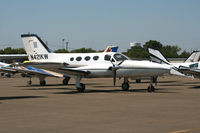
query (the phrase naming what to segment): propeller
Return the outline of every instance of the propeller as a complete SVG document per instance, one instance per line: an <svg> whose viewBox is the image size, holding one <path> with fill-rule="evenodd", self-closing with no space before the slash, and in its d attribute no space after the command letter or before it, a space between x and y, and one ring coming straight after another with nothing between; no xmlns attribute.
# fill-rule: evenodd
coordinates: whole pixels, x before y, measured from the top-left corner
<svg viewBox="0 0 200 133"><path fill-rule="evenodd" d="M109 67L109 71L110 69L113 73L113 84L115 87L116 83L116 79L117 73L116 75L117 70L121 67L120 66L124 61L125 60L122 61L118 64L117 65L113 64L112 60L111 62L113 66Z"/></svg>

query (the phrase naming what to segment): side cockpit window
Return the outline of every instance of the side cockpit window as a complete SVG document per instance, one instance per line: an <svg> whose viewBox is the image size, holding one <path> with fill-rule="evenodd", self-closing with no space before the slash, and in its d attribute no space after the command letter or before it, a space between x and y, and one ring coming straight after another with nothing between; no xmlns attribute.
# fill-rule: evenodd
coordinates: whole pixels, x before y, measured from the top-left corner
<svg viewBox="0 0 200 133"><path fill-rule="evenodd" d="M121 54L114 54L114 58L117 62L118 61L128 60L128 58Z"/></svg>
<svg viewBox="0 0 200 133"><path fill-rule="evenodd" d="M110 61L111 57L110 55L105 55L104 60L109 61Z"/></svg>

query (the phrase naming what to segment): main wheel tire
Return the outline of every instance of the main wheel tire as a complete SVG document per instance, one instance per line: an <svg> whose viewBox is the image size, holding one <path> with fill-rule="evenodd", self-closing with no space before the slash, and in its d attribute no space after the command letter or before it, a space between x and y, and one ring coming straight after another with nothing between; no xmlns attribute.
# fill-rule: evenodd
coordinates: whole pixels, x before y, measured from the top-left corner
<svg viewBox="0 0 200 133"><path fill-rule="evenodd" d="M32 81L30 79L28 82L27 80L27 85L29 85L29 87L32 83Z"/></svg>
<svg viewBox="0 0 200 133"><path fill-rule="evenodd" d="M6 74L6 77L10 78L11 76L11 74Z"/></svg>
<svg viewBox="0 0 200 133"><path fill-rule="evenodd" d="M141 83L141 79L136 79L136 83Z"/></svg>
<svg viewBox="0 0 200 133"><path fill-rule="evenodd" d="M22 72L21 77L25 77L27 76L23 73Z"/></svg>
<svg viewBox="0 0 200 133"><path fill-rule="evenodd" d="M68 83L70 79L71 78L66 78L64 79L63 80L63 85L68 85Z"/></svg>
<svg viewBox="0 0 200 133"><path fill-rule="evenodd" d="M157 77L153 77L153 78L152 82L155 83L157 82Z"/></svg>
<svg viewBox="0 0 200 133"><path fill-rule="evenodd" d="M156 90L155 89L153 85L150 85L147 89L148 92L152 92Z"/></svg>
<svg viewBox="0 0 200 133"><path fill-rule="evenodd" d="M80 82L80 87L77 87L78 92L84 92L85 90L85 84L81 83Z"/></svg>
<svg viewBox="0 0 200 133"><path fill-rule="evenodd" d="M41 80L40 83L41 86L45 86L46 85L46 81L45 80Z"/></svg>
<svg viewBox="0 0 200 133"><path fill-rule="evenodd" d="M122 86L122 90L124 91L128 91L129 89L129 84L127 83L123 83Z"/></svg>

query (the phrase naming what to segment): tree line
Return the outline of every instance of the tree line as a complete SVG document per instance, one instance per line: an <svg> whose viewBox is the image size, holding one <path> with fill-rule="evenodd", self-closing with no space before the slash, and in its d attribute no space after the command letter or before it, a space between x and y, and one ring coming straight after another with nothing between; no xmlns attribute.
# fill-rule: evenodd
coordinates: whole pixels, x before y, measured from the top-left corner
<svg viewBox="0 0 200 133"><path fill-rule="evenodd" d="M122 53L124 54L131 58L149 58L148 48L152 48L160 51L165 57L170 58L188 58L191 53L185 50L179 54L179 53L181 50L181 48L176 45L164 45L159 42L155 40L149 40L149 41L144 44L145 45L139 46L134 46L129 49L127 49L127 51ZM101 52L104 50L96 50L89 48L79 48L81 49L76 49L69 51L65 49L58 49L53 52L57 53L88 53ZM8 47L4 49L2 49L0 50L0 54L26 54L26 51L22 48L14 48Z"/></svg>
<svg viewBox="0 0 200 133"><path fill-rule="evenodd" d="M192 53L185 50L179 54L179 53L181 50L181 48L176 45L164 45L159 42L155 40L150 40L147 42L142 46L134 46L129 49L128 48L126 52L122 52L129 57L134 58L149 58L148 48L150 48L158 50L165 56L163 57L170 58L185 58L190 57L188 56Z"/></svg>

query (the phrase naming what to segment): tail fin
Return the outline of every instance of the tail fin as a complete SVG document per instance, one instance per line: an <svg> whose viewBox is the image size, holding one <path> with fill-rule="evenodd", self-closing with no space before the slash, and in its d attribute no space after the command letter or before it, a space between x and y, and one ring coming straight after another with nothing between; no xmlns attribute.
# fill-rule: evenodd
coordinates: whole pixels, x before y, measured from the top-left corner
<svg viewBox="0 0 200 133"><path fill-rule="evenodd" d="M107 46L107 48L103 51L106 52L117 52L118 48L118 46Z"/></svg>
<svg viewBox="0 0 200 133"><path fill-rule="evenodd" d="M153 50L155 49L148 48L149 53L150 55L151 61L162 64L166 64L170 65L170 62L157 50Z"/></svg>
<svg viewBox="0 0 200 133"><path fill-rule="evenodd" d="M170 73L170 74L180 76L184 76L185 78L185 75L180 72L179 73L179 69L168 61L158 50L156 50L149 48L148 50L150 55L151 61L162 64L165 64L170 65L171 68Z"/></svg>
<svg viewBox="0 0 200 133"><path fill-rule="evenodd" d="M200 51L196 51L192 52L190 56L184 61L186 62L199 62L200 60Z"/></svg>
<svg viewBox="0 0 200 133"><path fill-rule="evenodd" d="M45 60L46 56L48 59L48 53L51 53L52 52L42 40L35 34L22 34L21 36L26 52L28 56L29 60L35 60L33 59L39 60L37 59L44 58Z"/></svg>

